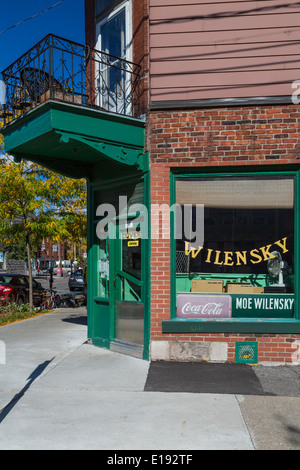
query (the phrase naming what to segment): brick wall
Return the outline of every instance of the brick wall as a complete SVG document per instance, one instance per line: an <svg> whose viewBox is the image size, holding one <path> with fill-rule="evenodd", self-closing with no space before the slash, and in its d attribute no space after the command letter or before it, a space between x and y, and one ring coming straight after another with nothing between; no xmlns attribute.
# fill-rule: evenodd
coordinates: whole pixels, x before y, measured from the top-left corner
<svg viewBox="0 0 300 470"><path fill-rule="evenodd" d="M170 204L170 168L175 167L199 167L199 171L203 171L203 167L218 168L226 166L275 165L300 163L300 107L293 105L261 106L217 108L207 109L152 111L149 115L146 132L146 146L150 156L151 184L151 204ZM259 361L288 362L297 362L299 358L299 344L300 336L294 335L188 334L162 334L161 321L170 319L170 240L159 237L151 240L151 341L225 342L228 349L228 361L235 361L235 341L259 341Z"/></svg>
<svg viewBox="0 0 300 470"><path fill-rule="evenodd" d="M140 112L142 114L146 112L148 101L148 71L149 67L148 63L149 59L148 42L148 9L147 0L133 0L133 62L141 67L141 80L139 86Z"/></svg>
<svg viewBox="0 0 300 470"><path fill-rule="evenodd" d="M187 166L196 165L200 166L213 165L217 166L230 165L237 165L291 163L300 162L300 155L299 124L300 114L298 105L275 106L218 108L183 111L163 111L151 112L148 125L148 135L151 135L151 141L147 140L151 154L151 162L162 163L174 166Z"/></svg>
<svg viewBox="0 0 300 470"><path fill-rule="evenodd" d="M85 0L85 38L86 44L90 46L91 48L95 48L96 42L95 18L95 0Z"/></svg>

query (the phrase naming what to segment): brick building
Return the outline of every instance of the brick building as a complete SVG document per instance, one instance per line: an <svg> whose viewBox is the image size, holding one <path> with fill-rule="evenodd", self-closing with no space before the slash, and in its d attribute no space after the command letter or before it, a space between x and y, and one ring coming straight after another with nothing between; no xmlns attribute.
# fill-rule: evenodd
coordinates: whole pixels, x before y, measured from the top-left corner
<svg viewBox="0 0 300 470"><path fill-rule="evenodd" d="M37 264L41 270L56 267L57 263L61 260L65 260L65 246L64 242L60 243L61 244L56 243L52 243L49 238L45 238L41 243L38 250L37 257Z"/></svg>
<svg viewBox="0 0 300 470"><path fill-rule="evenodd" d="M41 103L4 129L7 151L18 157L26 156L75 177L86 176L89 194L88 303L88 336L93 344L154 360L198 360L261 363L299 363L300 318L299 275L299 114L298 93L300 76L298 43L300 36L298 25L300 14L298 2L233 2L205 3L199 0L191 0L184 5L177 0L86 0L86 93L79 92L68 97L52 95L50 101ZM35 119L35 140L28 135L24 123L41 116L39 135ZM41 152L41 136L47 134L48 147ZM52 115L51 132L45 124L47 114ZM109 224L112 230L107 238L102 235ZM108 204L115 212L107 219Z"/></svg>

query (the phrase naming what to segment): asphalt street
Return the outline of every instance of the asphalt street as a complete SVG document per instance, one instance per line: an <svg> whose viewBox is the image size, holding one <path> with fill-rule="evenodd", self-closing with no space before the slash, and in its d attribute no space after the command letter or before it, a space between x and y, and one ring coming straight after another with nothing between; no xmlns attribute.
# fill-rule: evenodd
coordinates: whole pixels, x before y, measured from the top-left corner
<svg viewBox="0 0 300 470"><path fill-rule="evenodd" d="M69 276L67 275L63 277L58 276L54 275L53 278L53 287L57 292L59 294L65 294L70 293L70 291L68 287L68 282ZM34 279L41 284L44 288L49 289L50 287L50 276L48 275L41 275L39 276L34 276Z"/></svg>

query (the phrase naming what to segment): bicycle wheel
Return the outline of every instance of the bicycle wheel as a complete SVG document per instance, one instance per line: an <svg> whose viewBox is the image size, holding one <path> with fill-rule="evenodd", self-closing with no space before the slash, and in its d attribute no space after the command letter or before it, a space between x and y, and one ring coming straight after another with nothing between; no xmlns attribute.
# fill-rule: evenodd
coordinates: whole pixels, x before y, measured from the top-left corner
<svg viewBox="0 0 300 470"><path fill-rule="evenodd" d="M62 302L61 298L59 294L56 294L54 299L54 303L56 307L57 308L61 306Z"/></svg>
<svg viewBox="0 0 300 470"><path fill-rule="evenodd" d="M64 301L64 306L67 308L73 308L75 307L75 303L74 303L73 299L69 298L65 298Z"/></svg>

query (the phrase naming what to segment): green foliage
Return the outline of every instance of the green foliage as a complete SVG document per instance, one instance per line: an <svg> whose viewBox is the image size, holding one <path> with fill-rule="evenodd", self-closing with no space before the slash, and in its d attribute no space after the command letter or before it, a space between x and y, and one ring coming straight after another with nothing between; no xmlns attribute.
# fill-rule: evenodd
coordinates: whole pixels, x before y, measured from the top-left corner
<svg viewBox="0 0 300 470"><path fill-rule="evenodd" d="M30 259L32 255L32 246L37 246L38 241L48 238L53 242L63 241L67 240L74 244L86 237L86 184L84 180L74 180L57 174L34 163L23 161L16 163L6 156L1 159L0 170L0 241L7 246L14 246L25 241L30 280L32 276ZM33 309L32 294L32 283L29 297L31 309Z"/></svg>
<svg viewBox="0 0 300 470"><path fill-rule="evenodd" d="M0 307L0 326L2 326L18 321L33 317L41 313L39 308L32 312L29 304L23 304L19 305L15 303L11 303Z"/></svg>
<svg viewBox="0 0 300 470"><path fill-rule="evenodd" d="M7 259L9 259L22 260L27 261L27 256L25 239L24 241L23 239L18 242L14 243L13 245L7 246L5 247Z"/></svg>
<svg viewBox="0 0 300 470"><path fill-rule="evenodd" d="M13 302L1 307L0 308L1 315L2 314L7 314L24 313L29 312L29 304L22 304L18 305L17 303Z"/></svg>
<svg viewBox="0 0 300 470"><path fill-rule="evenodd" d="M74 180L64 177L33 163L27 162L16 163L5 157L0 166L0 237L2 242L8 245L14 244L18 241L24 240L24 235L30 236L32 243L33 239L37 241L47 237L54 241L69 240L73 243L86 236L86 216L85 212L86 202L86 186L84 180Z"/></svg>

